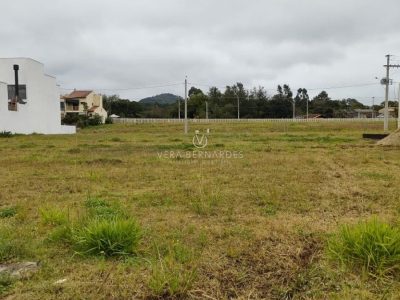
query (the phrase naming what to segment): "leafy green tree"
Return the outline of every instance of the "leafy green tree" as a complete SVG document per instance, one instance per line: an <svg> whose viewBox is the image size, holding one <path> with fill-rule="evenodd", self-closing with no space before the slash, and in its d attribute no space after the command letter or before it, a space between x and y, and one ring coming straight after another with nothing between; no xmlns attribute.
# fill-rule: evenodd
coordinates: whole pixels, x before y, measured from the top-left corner
<svg viewBox="0 0 400 300"><path fill-rule="evenodd" d="M306 115L307 111L307 105L309 105L309 98L308 91L304 88L299 88L297 91L296 97L294 98L296 110L296 114L297 116L302 115Z"/></svg>

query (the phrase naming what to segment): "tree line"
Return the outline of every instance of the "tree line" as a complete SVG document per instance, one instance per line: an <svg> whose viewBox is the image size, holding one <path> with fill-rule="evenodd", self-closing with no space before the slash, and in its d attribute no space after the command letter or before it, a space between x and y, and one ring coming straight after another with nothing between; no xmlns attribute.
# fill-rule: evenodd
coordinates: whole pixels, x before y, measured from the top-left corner
<svg viewBox="0 0 400 300"><path fill-rule="evenodd" d="M307 110L310 117L319 116L325 118L339 118L354 117L355 109L363 109L370 108L357 100L352 98L337 100L331 99L326 91L323 91L310 100L307 89L300 88L293 92L287 84L277 86L277 89L274 95L269 95L264 87L253 88L247 91L241 83L237 83L231 86L227 86L223 92L216 87L212 87L206 92L196 87L191 87L188 93L188 118L205 118L208 112L208 118L238 118L238 101L239 103L240 118L306 118ZM142 103L119 98L116 94L111 96L104 96L103 105L110 115L115 114L121 117L132 118L178 118L179 110L179 105L181 117L184 117L184 101L182 98L174 103L161 104L157 103ZM382 105L376 105L374 109L379 110Z"/></svg>

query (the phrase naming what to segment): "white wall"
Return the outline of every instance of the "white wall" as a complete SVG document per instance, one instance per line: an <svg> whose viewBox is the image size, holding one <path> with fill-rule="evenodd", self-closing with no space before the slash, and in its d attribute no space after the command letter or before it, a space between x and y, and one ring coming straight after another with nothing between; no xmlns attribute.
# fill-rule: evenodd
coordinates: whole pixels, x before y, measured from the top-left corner
<svg viewBox="0 0 400 300"><path fill-rule="evenodd" d="M10 131L14 133L31 134L31 133L54 134L71 134L76 132L75 126L62 126L60 112L60 94L59 89L56 83L56 78L45 74L43 64L28 58L0 58L0 83L0 101L0 131ZM26 104L17 104L19 111L8 111L8 105L7 84L14 84L14 72L13 67L14 63L19 65L19 84L26 85L26 91L27 95Z"/></svg>

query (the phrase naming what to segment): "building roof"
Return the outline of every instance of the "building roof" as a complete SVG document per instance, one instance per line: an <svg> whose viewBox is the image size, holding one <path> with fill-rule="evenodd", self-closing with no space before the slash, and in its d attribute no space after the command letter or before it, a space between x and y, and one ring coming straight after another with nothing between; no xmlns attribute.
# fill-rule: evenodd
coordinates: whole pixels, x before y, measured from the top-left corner
<svg viewBox="0 0 400 300"><path fill-rule="evenodd" d="M93 112L100 106L93 106L87 111L89 112Z"/></svg>
<svg viewBox="0 0 400 300"><path fill-rule="evenodd" d="M85 98L91 93L92 93L92 91L86 90L87 91L81 90L74 90L73 92L68 95L64 96L66 100L67 99L70 99Z"/></svg>
<svg viewBox="0 0 400 300"><path fill-rule="evenodd" d="M391 112L395 112L396 108L394 107L388 107L388 112L390 113ZM379 113L384 113L385 109L386 108L383 108L379 110Z"/></svg>
<svg viewBox="0 0 400 300"><path fill-rule="evenodd" d="M375 111L372 109L355 109L355 112L360 113L370 113L371 111L371 113Z"/></svg>

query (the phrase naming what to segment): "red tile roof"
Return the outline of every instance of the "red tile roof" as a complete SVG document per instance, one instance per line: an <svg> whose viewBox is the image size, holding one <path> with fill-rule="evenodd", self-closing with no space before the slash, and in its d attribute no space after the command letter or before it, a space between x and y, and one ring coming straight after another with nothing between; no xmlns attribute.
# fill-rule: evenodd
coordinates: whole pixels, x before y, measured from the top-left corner
<svg viewBox="0 0 400 300"><path fill-rule="evenodd" d="M68 95L65 96L65 99L69 99L86 98L92 91L75 90L73 92Z"/></svg>
<svg viewBox="0 0 400 300"><path fill-rule="evenodd" d="M100 106L95 106L91 107L88 111L89 112L93 112Z"/></svg>

